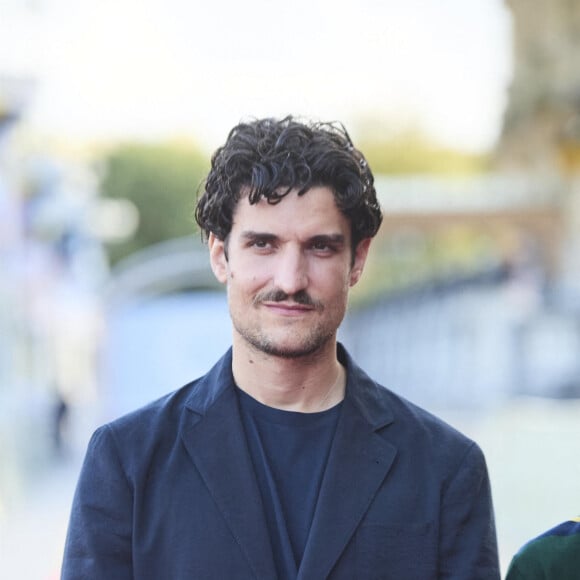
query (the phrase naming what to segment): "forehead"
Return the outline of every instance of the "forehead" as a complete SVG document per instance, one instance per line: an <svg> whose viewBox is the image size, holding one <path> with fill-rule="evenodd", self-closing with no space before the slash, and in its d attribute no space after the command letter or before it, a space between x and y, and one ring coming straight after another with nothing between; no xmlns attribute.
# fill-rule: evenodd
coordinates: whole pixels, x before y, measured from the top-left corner
<svg viewBox="0 0 580 580"><path fill-rule="evenodd" d="M322 233L340 233L346 235L350 230L350 222L337 207L332 190L326 186L313 187L299 197L296 190L292 190L276 204L269 203L264 198L255 204L250 204L247 195L241 197L236 207L233 218L232 232L249 229L257 231L268 231L276 233L301 233L315 235Z"/></svg>

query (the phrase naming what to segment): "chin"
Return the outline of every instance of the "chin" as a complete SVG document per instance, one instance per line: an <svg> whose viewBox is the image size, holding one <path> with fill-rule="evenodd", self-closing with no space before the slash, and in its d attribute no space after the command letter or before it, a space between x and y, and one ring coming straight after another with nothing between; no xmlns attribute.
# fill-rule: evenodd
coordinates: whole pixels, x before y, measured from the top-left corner
<svg viewBox="0 0 580 580"><path fill-rule="evenodd" d="M244 336L243 338L255 349L267 355L287 359L294 359L311 356L323 349L328 343L332 339L332 335L328 336L311 336L309 339L297 341L293 340L277 340L265 337L252 337Z"/></svg>
<svg viewBox="0 0 580 580"><path fill-rule="evenodd" d="M239 334L250 347L259 352L271 356L288 359L293 359L310 356L322 350L332 338L333 334L328 335L322 334L315 334L297 339L296 335L292 337L275 337L247 332L240 332L238 329Z"/></svg>
<svg viewBox="0 0 580 580"><path fill-rule="evenodd" d="M276 357L286 359L296 359L311 356L320 350L318 346L304 347L280 347L277 345L266 345L268 347L260 349L264 353Z"/></svg>

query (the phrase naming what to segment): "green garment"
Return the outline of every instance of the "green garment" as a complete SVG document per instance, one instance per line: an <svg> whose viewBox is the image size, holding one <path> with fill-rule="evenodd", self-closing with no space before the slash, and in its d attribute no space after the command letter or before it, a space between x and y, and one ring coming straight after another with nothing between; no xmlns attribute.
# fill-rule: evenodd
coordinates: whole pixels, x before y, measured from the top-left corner
<svg viewBox="0 0 580 580"><path fill-rule="evenodd" d="M507 573L506 580L580 580L580 518L575 518L559 525L527 543L514 557Z"/></svg>

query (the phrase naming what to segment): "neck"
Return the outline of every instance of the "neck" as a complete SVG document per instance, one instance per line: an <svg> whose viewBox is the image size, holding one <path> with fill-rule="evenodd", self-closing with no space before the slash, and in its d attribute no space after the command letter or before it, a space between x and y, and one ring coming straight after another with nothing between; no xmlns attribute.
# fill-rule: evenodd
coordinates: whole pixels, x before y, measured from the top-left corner
<svg viewBox="0 0 580 580"><path fill-rule="evenodd" d="M278 409L309 413L324 411L338 404L344 397L346 378L346 372L336 357L336 345L333 341L324 351L311 356L292 359L271 356L239 344L234 343L233 354L233 375L238 387L263 404Z"/></svg>

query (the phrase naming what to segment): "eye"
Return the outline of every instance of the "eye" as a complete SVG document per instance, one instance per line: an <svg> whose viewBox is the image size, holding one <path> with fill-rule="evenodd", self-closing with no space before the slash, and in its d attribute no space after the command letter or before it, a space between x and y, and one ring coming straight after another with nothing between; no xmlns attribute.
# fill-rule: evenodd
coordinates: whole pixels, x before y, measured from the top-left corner
<svg viewBox="0 0 580 580"><path fill-rule="evenodd" d="M253 246L258 248L263 249L267 248L270 244L268 241L261 239L257 239L259 240L255 240L252 244Z"/></svg>
<svg viewBox="0 0 580 580"><path fill-rule="evenodd" d="M328 243L323 241L315 241L316 242L313 242L311 248L317 251L328 251L332 249Z"/></svg>
<svg viewBox="0 0 580 580"><path fill-rule="evenodd" d="M247 247L261 252L270 251L274 249L276 244L275 239L269 236L257 236L253 237L247 241Z"/></svg>
<svg viewBox="0 0 580 580"><path fill-rule="evenodd" d="M316 239L311 242L310 246L310 250L316 254L316 255L324 257L329 256L336 254L338 250L338 245L326 239Z"/></svg>
<svg viewBox="0 0 580 580"><path fill-rule="evenodd" d="M338 235L316 235L311 238L308 243L308 249L321 256L329 256L341 252L344 246L344 236L336 234Z"/></svg>

